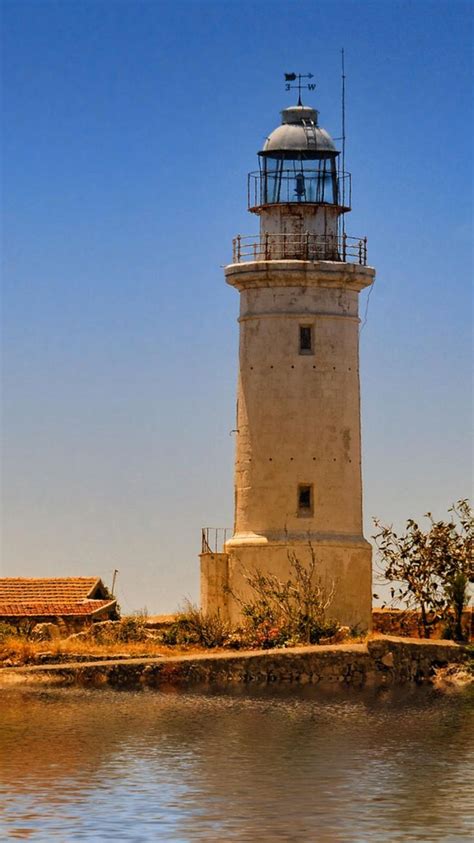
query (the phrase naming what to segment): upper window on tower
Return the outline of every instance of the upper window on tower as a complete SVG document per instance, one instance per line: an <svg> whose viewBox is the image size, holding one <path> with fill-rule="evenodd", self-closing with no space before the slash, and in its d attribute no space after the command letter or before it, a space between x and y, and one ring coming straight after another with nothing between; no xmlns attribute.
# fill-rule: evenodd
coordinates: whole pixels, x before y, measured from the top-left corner
<svg viewBox="0 0 474 843"><path fill-rule="evenodd" d="M308 355L309 354L313 354L313 327L310 325L299 325L299 353Z"/></svg>

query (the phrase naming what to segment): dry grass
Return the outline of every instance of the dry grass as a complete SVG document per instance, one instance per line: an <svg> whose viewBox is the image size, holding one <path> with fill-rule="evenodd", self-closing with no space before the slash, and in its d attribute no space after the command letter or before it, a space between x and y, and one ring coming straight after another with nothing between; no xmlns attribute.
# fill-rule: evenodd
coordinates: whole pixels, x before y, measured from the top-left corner
<svg viewBox="0 0 474 843"><path fill-rule="evenodd" d="M231 631L219 616L207 618L195 607L189 603L182 612L170 618L162 619L163 625L159 628L146 628L144 617L132 616L123 618L118 624L91 627L78 637L54 637L48 640L36 640L34 634L18 632L8 624L0 624L0 668L46 663L84 661L89 657L93 659L174 657L215 652L228 652L233 650L248 649L249 644L242 630ZM345 644L362 643L367 637L347 634L340 641Z"/></svg>
<svg viewBox="0 0 474 843"><path fill-rule="evenodd" d="M62 656L101 656L105 658L124 656L131 658L138 657L169 656L167 657L196 653L207 652L206 648L196 645L180 645L168 646L157 641L102 643L92 641L69 641L65 639L56 639L48 641L34 641L18 636L10 636L0 643L0 666L19 666L27 664L33 664L39 660L40 654L48 654L52 660Z"/></svg>
<svg viewBox="0 0 474 843"><path fill-rule="evenodd" d="M69 641L65 639L38 642L15 636L10 636L0 643L0 668L48 662L65 656L68 661L74 661L74 656L84 657L125 658L179 657L184 655L207 654L222 652L232 653L236 651L228 648L218 647L209 648L195 644L185 644L167 645L157 641L135 642L100 643L92 641ZM341 643L345 644L364 643L368 636L348 637ZM384 637L378 634L369 637Z"/></svg>

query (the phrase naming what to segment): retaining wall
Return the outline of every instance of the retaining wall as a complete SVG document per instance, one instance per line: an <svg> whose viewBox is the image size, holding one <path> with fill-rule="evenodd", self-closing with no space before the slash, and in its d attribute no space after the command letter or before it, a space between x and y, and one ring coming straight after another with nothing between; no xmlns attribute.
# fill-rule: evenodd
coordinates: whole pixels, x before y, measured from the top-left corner
<svg viewBox="0 0 474 843"><path fill-rule="evenodd" d="M336 684L357 687L431 682L437 668L466 661L467 649L450 642L438 641L423 641L386 637L371 639L365 644L322 646L289 649L187 656L177 658L133 659L76 664L66 664L4 669L0 671L0 684L41 682L51 685L109 686L116 688L128 688L178 686L239 683L259 683L282 682L305 684Z"/></svg>

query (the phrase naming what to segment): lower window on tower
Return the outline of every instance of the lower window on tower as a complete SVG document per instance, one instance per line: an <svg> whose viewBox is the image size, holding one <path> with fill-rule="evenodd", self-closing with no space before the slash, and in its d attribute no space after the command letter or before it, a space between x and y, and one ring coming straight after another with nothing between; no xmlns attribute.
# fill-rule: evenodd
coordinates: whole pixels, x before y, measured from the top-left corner
<svg viewBox="0 0 474 843"><path fill-rule="evenodd" d="M313 485L298 485L298 516L309 517L313 515Z"/></svg>

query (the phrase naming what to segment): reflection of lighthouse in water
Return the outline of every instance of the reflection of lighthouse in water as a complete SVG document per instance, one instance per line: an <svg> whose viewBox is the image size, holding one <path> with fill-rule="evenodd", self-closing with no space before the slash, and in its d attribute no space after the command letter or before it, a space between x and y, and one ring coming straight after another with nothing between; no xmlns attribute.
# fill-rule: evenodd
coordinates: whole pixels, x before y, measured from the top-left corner
<svg viewBox="0 0 474 843"><path fill-rule="evenodd" d="M231 594L244 594L247 587L242 571L257 568L287 578L289 545L304 562L313 546L322 579L337 588L332 612L342 623L367 629L371 621L371 549L362 532L362 501L358 347L359 343L358 292L373 282L375 271L366 265L366 239L346 237L342 224L343 215L351 209L350 176L338 170L338 152L328 132L318 125L318 111L300 103L282 111L282 124L271 133L259 155L259 170L248 175L249 210L260 217L260 236L234 239L233 262L225 268L226 281L240 292L240 343L235 475L235 531L221 553L202 554L202 595L204 609L218 609L236 620L240 611Z"/></svg>

